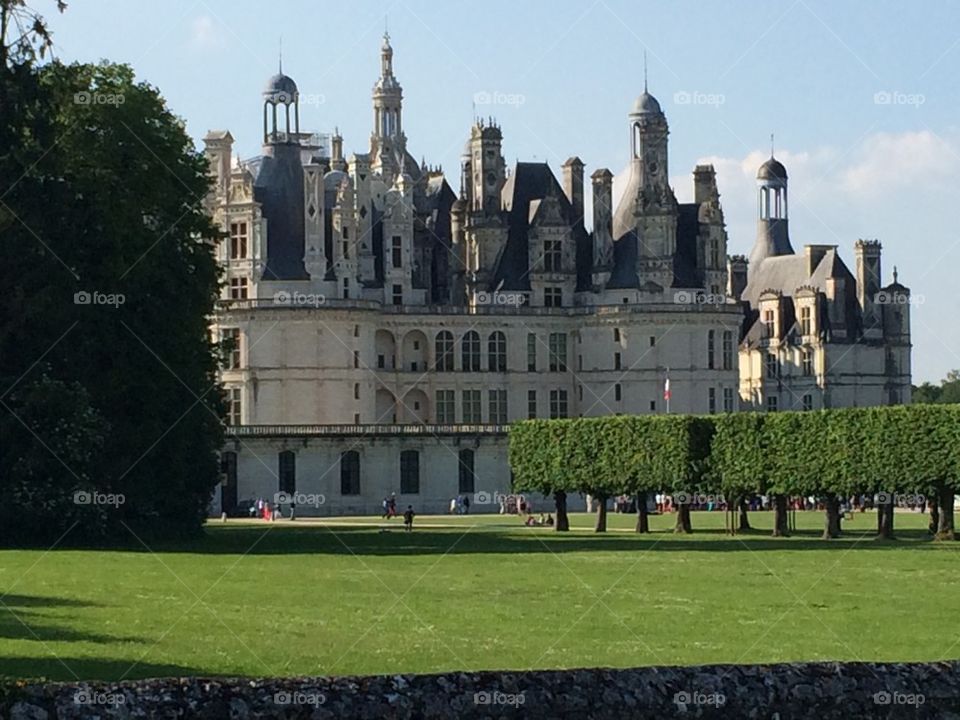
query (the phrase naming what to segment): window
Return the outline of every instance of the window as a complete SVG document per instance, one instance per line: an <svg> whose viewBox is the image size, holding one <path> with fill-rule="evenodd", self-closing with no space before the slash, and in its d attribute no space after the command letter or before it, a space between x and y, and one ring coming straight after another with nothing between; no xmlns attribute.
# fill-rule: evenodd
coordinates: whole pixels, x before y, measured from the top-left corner
<svg viewBox="0 0 960 720"><path fill-rule="evenodd" d="M734 412L734 392L732 388L723 388L723 412Z"/></svg>
<svg viewBox="0 0 960 720"><path fill-rule="evenodd" d="M493 424L504 425L507 423L507 393L505 389L494 389L488 391L489 409L489 423Z"/></svg>
<svg viewBox="0 0 960 720"><path fill-rule="evenodd" d="M462 390L462 402L463 424L478 424L482 423L481 410L481 394L480 390Z"/></svg>
<svg viewBox="0 0 960 720"><path fill-rule="evenodd" d="M241 369L241 341L239 328L226 328L221 330L221 341L225 349L228 353L224 369Z"/></svg>
<svg viewBox="0 0 960 720"><path fill-rule="evenodd" d="M353 353L353 362L354 368L359 368L360 363L359 352L360 351L354 350Z"/></svg>
<svg viewBox="0 0 960 720"><path fill-rule="evenodd" d="M622 360L620 351L614 354L614 370L620 370L622 365Z"/></svg>
<svg viewBox="0 0 960 720"><path fill-rule="evenodd" d="M343 226L342 229L342 238L345 240L349 239L349 226ZM346 250L344 254L345 256L347 255ZM345 246L346 248L346 243Z"/></svg>
<svg viewBox="0 0 960 720"><path fill-rule="evenodd" d="M248 278L231 278L230 283L230 298L235 300L238 299L248 299Z"/></svg>
<svg viewBox="0 0 960 720"><path fill-rule="evenodd" d="M340 469L341 495L361 495L360 478L360 457L357 451L352 450L341 453L340 458Z"/></svg>
<svg viewBox="0 0 960 720"><path fill-rule="evenodd" d="M656 412L656 401L652 399L649 403L649 408L650 412Z"/></svg>
<svg viewBox="0 0 960 720"><path fill-rule="evenodd" d="M378 354L377 359L377 365L378 369L385 369L386 365L385 360L385 354Z"/></svg>
<svg viewBox="0 0 960 720"><path fill-rule="evenodd" d="M711 414L715 414L717 411L717 403L716 390L713 386L708 389L708 412Z"/></svg>
<svg viewBox="0 0 960 720"><path fill-rule="evenodd" d="M567 391L563 389L550 390L550 419L564 418L568 417L567 396Z"/></svg>
<svg viewBox="0 0 960 720"><path fill-rule="evenodd" d="M441 331L437 336L435 342L436 366L436 370L441 371L453 371L454 367L454 344L453 335L448 331Z"/></svg>
<svg viewBox="0 0 960 720"><path fill-rule="evenodd" d="M656 337L654 336L649 336L649 346L651 347L655 347L656 343Z"/></svg>
<svg viewBox="0 0 960 720"><path fill-rule="evenodd" d="M548 287L544 289L544 307L562 307L562 288L556 287Z"/></svg>
<svg viewBox="0 0 960 720"><path fill-rule="evenodd" d="M765 374L767 379L776 379L778 376L778 360L776 355L772 353L768 353L765 357Z"/></svg>
<svg viewBox="0 0 960 720"><path fill-rule="evenodd" d="M229 245L230 251L230 259L234 260L239 259L246 259L248 256L248 226L246 222L237 222L230 225L230 241Z"/></svg>
<svg viewBox="0 0 960 720"><path fill-rule="evenodd" d="M558 240L546 240L544 243L544 251L543 264L545 272L560 272L562 268L562 255L561 242Z"/></svg>
<svg viewBox="0 0 960 720"><path fill-rule="evenodd" d="M811 376L814 374L813 369L813 353L811 349L807 348L803 348L801 351L802 372L804 376Z"/></svg>
<svg viewBox="0 0 960 720"><path fill-rule="evenodd" d="M763 314L763 337L768 339L774 337L774 319L775 315L773 310L766 310Z"/></svg>
<svg viewBox="0 0 960 720"><path fill-rule="evenodd" d="M549 338L549 368L550 372L567 372L567 333L550 333Z"/></svg>
<svg viewBox="0 0 960 720"><path fill-rule="evenodd" d="M476 372L480 371L481 364L480 353L480 339L479 334L474 331L469 331L463 337L461 347L461 363L463 371L471 371Z"/></svg>
<svg viewBox="0 0 960 720"><path fill-rule="evenodd" d="M621 342L621 336L620 329L618 328L614 328L613 331L613 338L614 342L618 343Z"/></svg>
<svg viewBox="0 0 960 720"><path fill-rule="evenodd" d="M778 401L777 397L773 396L768 396L766 402L766 408L768 412L773 412L777 411L778 407Z"/></svg>
<svg viewBox="0 0 960 720"><path fill-rule="evenodd" d="M398 284L392 284L392 305L403 305L403 289L402 285Z"/></svg>
<svg viewBox="0 0 960 720"><path fill-rule="evenodd" d="M392 258L392 268L402 268L402 236L394 235L391 242Z"/></svg>
<svg viewBox="0 0 960 720"><path fill-rule="evenodd" d="M527 366L528 372L536 372L537 368L537 336L533 333L529 333L527 336Z"/></svg>
<svg viewBox="0 0 960 720"><path fill-rule="evenodd" d="M475 493L475 476L474 467L475 455L473 449L461 449L458 454L459 477L458 478L458 491L460 494Z"/></svg>
<svg viewBox="0 0 960 720"><path fill-rule="evenodd" d="M805 411L809 411L813 410L813 400L812 395L808 394L804 394L802 397L802 409Z"/></svg>
<svg viewBox="0 0 960 720"><path fill-rule="evenodd" d="M506 372L506 340L503 332L497 331L488 336L488 369L493 372Z"/></svg>
<svg viewBox="0 0 960 720"><path fill-rule="evenodd" d="M583 402L583 385L581 384L579 385L578 386L578 397L579 401Z"/></svg>
<svg viewBox="0 0 960 720"><path fill-rule="evenodd" d="M353 337L359 337L360 335L360 329L359 325L354 325L353 333Z"/></svg>
<svg viewBox="0 0 960 720"><path fill-rule="evenodd" d="M808 305L800 308L800 315L801 331L802 335L807 336L812 334L812 322L811 309Z"/></svg>
<svg viewBox="0 0 960 720"><path fill-rule="evenodd" d="M450 425L455 424L455 390L438 390L436 393L436 407L437 413L436 420L438 424L446 424Z"/></svg>
<svg viewBox="0 0 960 720"><path fill-rule="evenodd" d="M581 372L583 371L583 357L582 355L578 355L578 371Z"/></svg>
<svg viewBox="0 0 960 720"><path fill-rule="evenodd" d="M354 387L354 399L360 399L360 384L355 382Z"/></svg>
<svg viewBox="0 0 960 720"><path fill-rule="evenodd" d="M537 416L537 395L536 390L528 390L528 419L535 419Z"/></svg>
<svg viewBox="0 0 960 720"><path fill-rule="evenodd" d="M615 401L621 401L622 397L622 388L620 384L616 384L614 390L615 388ZM581 385L580 399L582 400L582 387Z"/></svg>
<svg viewBox="0 0 960 720"><path fill-rule="evenodd" d="M415 450L403 450L400 455L400 490L401 494L419 494L420 490L419 461L419 452Z"/></svg>
<svg viewBox="0 0 960 720"><path fill-rule="evenodd" d="M733 331L724 331L722 338L722 365L724 370L729 370L733 369L733 359L734 355L733 348Z"/></svg>
<svg viewBox="0 0 960 720"><path fill-rule="evenodd" d="M279 484L278 489L280 493L294 494L296 490L296 483L295 479L296 469L296 457L294 451L281 451L278 456L278 476Z"/></svg>
<svg viewBox="0 0 960 720"><path fill-rule="evenodd" d="M349 278L343 278L342 291L342 299L349 299Z"/></svg>
<svg viewBox="0 0 960 720"><path fill-rule="evenodd" d="M242 425L242 416L241 399L242 389L238 387L234 387L227 390L227 420L229 425Z"/></svg>
<svg viewBox="0 0 960 720"><path fill-rule="evenodd" d="M707 340L707 369L715 369L715 330L709 330Z"/></svg>
<svg viewBox="0 0 960 720"><path fill-rule="evenodd" d="M349 259L349 242L342 242L342 255L344 259ZM344 228L344 232L346 232L346 228Z"/></svg>
<svg viewBox="0 0 960 720"><path fill-rule="evenodd" d="M721 267L720 258L719 242L716 238L712 238L710 244L711 267L716 268Z"/></svg>

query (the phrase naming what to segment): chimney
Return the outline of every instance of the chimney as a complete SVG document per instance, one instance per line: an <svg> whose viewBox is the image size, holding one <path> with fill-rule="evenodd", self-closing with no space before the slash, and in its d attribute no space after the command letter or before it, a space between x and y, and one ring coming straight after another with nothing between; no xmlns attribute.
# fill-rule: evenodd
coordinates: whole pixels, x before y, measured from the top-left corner
<svg viewBox="0 0 960 720"><path fill-rule="evenodd" d="M573 208L575 225L583 225L584 203L583 185L584 179L584 165L578 157L574 156L568 159L562 166L563 176L563 189Z"/></svg>
<svg viewBox="0 0 960 720"><path fill-rule="evenodd" d="M729 257L727 269L728 271L728 283L727 294L735 300L740 300L743 292L747 284L749 263L745 255L735 255Z"/></svg>
<svg viewBox="0 0 960 720"><path fill-rule="evenodd" d="M716 175L713 165L697 165L694 170L694 203L700 204L719 197L716 181Z"/></svg>

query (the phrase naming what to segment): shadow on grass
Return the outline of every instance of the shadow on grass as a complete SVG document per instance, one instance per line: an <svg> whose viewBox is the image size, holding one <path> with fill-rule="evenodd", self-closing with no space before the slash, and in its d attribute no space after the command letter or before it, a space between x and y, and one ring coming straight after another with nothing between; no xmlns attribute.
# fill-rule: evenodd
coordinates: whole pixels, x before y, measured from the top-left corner
<svg viewBox="0 0 960 720"><path fill-rule="evenodd" d="M114 681L122 676L127 680L151 678L197 676L216 677L207 670L169 664L134 663L132 659L84 658L60 656L59 659L50 655L46 657L0 657L0 698L3 693L2 685L24 680L35 682L43 681L66 682L74 682L78 679L86 681L100 680L105 681Z"/></svg>
<svg viewBox="0 0 960 720"><path fill-rule="evenodd" d="M58 624L69 620L63 617L52 617L44 612L45 609L80 607L103 607L96 604L68 598L16 595L0 596L0 640L22 640L40 642L86 642L104 644L117 642L142 643L143 639L135 637L114 636L76 631ZM0 657L0 671L5 661Z"/></svg>

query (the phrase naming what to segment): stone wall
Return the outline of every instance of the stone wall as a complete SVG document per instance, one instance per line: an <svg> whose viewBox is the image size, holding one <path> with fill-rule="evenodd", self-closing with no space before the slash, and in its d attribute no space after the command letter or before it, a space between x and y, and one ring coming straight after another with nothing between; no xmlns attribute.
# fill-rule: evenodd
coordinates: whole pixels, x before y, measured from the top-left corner
<svg viewBox="0 0 960 720"><path fill-rule="evenodd" d="M49 720L69 718L165 718L188 717L246 720L257 718L352 718L381 720L459 718L617 720L631 718L726 718L848 720L856 718L929 718L960 720L960 661L923 664L818 663L745 666L654 667L622 670L602 669L532 672L494 672L328 678L269 679L173 679L118 683L21 685L0 689L0 720Z"/></svg>

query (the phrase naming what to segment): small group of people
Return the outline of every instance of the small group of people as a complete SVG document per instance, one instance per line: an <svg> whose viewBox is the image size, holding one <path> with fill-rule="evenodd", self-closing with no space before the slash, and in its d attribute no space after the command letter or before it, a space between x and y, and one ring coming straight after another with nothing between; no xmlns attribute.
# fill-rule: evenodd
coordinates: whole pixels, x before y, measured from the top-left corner
<svg viewBox="0 0 960 720"><path fill-rule="evenodd" d="M398 516L396 494L391 492L391 495L384 498L381 504L383 512L381 518L388 520ZM412 531L413 520L415 515L412 505L408 505L403 514L404 531L408 532Z"/></svg>
<svg viewBox="0 0 960 720"><path fill-rule="evenodd" d="M532 513L528 514L525 519L524 524L529 527L542 526L554 526L554 520L551 514L548 513L545 517L542 511L537 519Z"/></svg>
<svg viewBox="0 0 960 720"><path fill-rule="evenodd" d="M449 514L464 515L469 513L471 502L468 494L461 494L451 499L448 511Z"/></svg>
<svg viewBox="0 0 960 720"><path fill-rule="evenodd" d="M282 511L281 506L277 503L272 504L260 496L251 507L249 512L251 516L260 519L271 522L282 518ZM290 520L294 519L295 505L291 504L290 509Z"/></svg>

